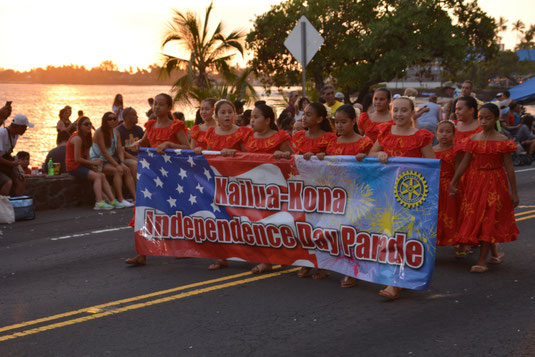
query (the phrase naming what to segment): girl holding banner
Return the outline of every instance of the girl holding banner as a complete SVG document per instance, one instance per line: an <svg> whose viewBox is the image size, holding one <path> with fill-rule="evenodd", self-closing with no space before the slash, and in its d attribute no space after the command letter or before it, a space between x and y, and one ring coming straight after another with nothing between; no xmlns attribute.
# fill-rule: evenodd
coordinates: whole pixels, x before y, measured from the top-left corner
<svg viewBox="0 0 535 357"><path fill-rule="evenodd" d="M303 117L303 126L306 130L299 131L294 135L293 139L296 150L298 154L302 154L304 159L309 160L314 154L325 153L330 143L336 142L337 138L327 117L327 111L324 105L317 103L312 103L306 107ZM311 276L315 279L324 279L328 277L329 273L323 269L319 269ZM296 275L301 278L307 277L311 273L311 268L307 267L302 267Z"/></svg>
<svg viewBox="0 0 535 357"><path fill-rule="evenodd" d="M213 117L216 100L212 98L207 98L209 99L205 99L201 102L200 111L199 109L200 116L203 121L203 123L199 125L194 125L191 130L191 148L194 149L199 146L203 150L207 149L208 145L206 141L206 135L209 128L217 126Z"/></svg>
<svg viewBox="0 0 535 357"><path fill-rule="evenodd" d="M248 127L239 127L234 124L236 113L233 103L226 100L219 100L215 106L215 118L218 125L209 128L205 137L208 150L213 150L220 151L223 156L227 155L232 156L238 151L245 151L245 142L247 138L251 133L252 129ZM218 259L215 263L211 264L208 269L215 270L227 267L228 263L226 259ZM198 146L194 151L199 155L202 150Z"/></svg>
<svg viewBox="0 0 535 357"><path fill-rule="evenodd" d="M247 152L272 154L277 159L283 158L288 159L293 152L290 144L291 140L290 136L286 131L278 129L275 123L275 114L272 108L264 104L258 104L252 112L251 121L251 126L254 132L252 135L248 136L245 142L245 148ZM261 263L252 268L252 272L256 274L270 272L272 271L272 264L268 263Z"/></svg>
<svg viewBox="0 0 535 357"><path fill-rule="evenodd" d="M378 137L370 152L370 156L377 157L380 162L387 164L389 156L427 158L434 159L435 157L432 147L433 134L425 129L417 129L413 127L413 117L415 113L415 108L414 103L410 98L404 97L399 97L393 102L392 111L393 123L388 122L382 125L379 132ZM393 286L388 286L384 289L380 290L379 294L390 299L397 299L400 295L401 288ZM356 159L362 159L362 154Z"/></svg>
<svg viewBox="0 0 535 357"><path fill-rule="evenodd" d="M186 135L186 128L184 123L180 120L173 120L171 115L173 104L172 98L167 94L161 93L155 97L153 108L154 113L158 118L155 120L149 120L145 125L146 130L144 136L130 147L131 150L136 151L141 147L147 147L156 148L159 153L163 153L163 150L167 148L182 149L190 149L189 141ZM138 255L134 258L129 258L124 261L128 264L141 265L146 265L146 255ZM129 225L134 226L135 215Z"/></svg>
<svg viewBox="0 0 535 357"><path fill-rule="evenodd" d="M364 111L360 116L358 120L358 126L360 134L368 137L375 143L379 134L380 128L383 123L392 122L392 116L389 110L390 109L391 93L387 88L377 88L373 94L373 106L375 110L373 113L369 114Z"/></svg>
<svg viewBox="0 0 535 357"><path fill-rule="evenodd" d="M336 141L329 142L326 152L327 155L367 155L374 144L368 136L362 136L357 133L358 129L356 122L357 121L356 112L353 106L349 105L343 105L336 110L334 121L336 132L339 135ZM340 284L342 288L347 288L355 286L357 282L357 279L346 275L341 281ZM317 155L318 159L323 160L325 153L319 153Z"/></svg>

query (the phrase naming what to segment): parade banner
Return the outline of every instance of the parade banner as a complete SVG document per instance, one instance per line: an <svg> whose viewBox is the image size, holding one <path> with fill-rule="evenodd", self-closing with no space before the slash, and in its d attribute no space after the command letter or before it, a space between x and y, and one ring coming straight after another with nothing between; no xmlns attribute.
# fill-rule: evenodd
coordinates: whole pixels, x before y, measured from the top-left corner
<svg viewBox="0 0 535 357"><path fill-rule="evenodd" d="M190 150L167 150L162 156L151 149L141 149L138 158L138 175L135 226L136 248L139 254L182 257L223 258L234 260L323 268L367 281L413 289L424 289L428 287L434 268L440 167L440 160L408 158L390 158L386 165L373 158L367 158L358 163L353 156L328 156L322 162L314 157L308 161L297 155L288 160L277 160L268 154L236 153L235 157L224 157L215 152L196 155Z"/></svg>

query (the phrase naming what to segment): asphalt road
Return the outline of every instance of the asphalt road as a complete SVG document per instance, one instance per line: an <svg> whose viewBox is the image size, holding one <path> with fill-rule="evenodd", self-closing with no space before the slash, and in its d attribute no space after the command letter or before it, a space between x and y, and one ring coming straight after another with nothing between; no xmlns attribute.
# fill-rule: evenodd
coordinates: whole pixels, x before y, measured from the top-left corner
<svg viewBox="0 0 535 357"><path fill-rule="evenodd" d="M253 264L231 262L230 268L218 271L207 271L209 260L150 257L147 267L129 267L122 260L134 255L133 231L125 227L131 216L130 209L102 213L86 209L39 212L36 220L0 227L0 356L207 356L211 355L284 356L376 356L535 356L535 277L533 266L535 251L532 232L535 225L535 168L516 168L521 203L516 212L521 233L518 242L501 245L506 254L504 263L483 274L469 274L469 267L477 261L475 254L462 261L453 259L451 248L438 248L435 275L428 291L405 291L401 299L389 302L378 295L378 285L362 282L352 289L340 289L340 275L334 274L327 280L298 279L292 269L277 269L274 274L253 275L248 272Z"/></svg>

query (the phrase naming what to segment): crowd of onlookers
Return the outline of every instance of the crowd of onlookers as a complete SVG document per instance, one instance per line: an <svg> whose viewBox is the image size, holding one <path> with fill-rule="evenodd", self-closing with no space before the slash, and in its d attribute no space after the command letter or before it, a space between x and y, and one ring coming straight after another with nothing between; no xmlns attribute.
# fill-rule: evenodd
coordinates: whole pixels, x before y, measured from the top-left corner
<svg viewBox="0 0 535 357"><path fill-rule="evenodd" d="M96 190L103 193L97 195L96 208L118 208L133 206L132 200L126 200L123 192L124 188L135 199L137 155L130 147L143 137L145 131L138 124L138 113L131 107L124 107L122 94L117 94L113 101L112 110L104 114L99 127L95 127L82 111L78 111L76 120L71 121L72 107L66 106L59 111L59 119L56 126L57 131L56 146L48 154L42 166L42 171L47 174L49 161L59 164L59 173L69 172L75 176L91 180ZM13 155L17 139L33 126L25 115L17 114L13 118L9 126L0 128L0 195L18 196L24 194L24 175L32 173L29 167L30 154L21 150ZM446 82L443 87L442 102L439 104L437 95L430 95L425 103L416 110L413 118L415 127L426 129L435 134L438 123L445 119L456 121L455 108L459 97L473 96L480 106L483 102L478 99L470 81L464 81L459 90L452 82ZM533 132L533 116L526 114L522 105L511 100L508 90L498 94L494 102L500 109L499 131L522 144L529 155L535 155L535 136ZM303 129L303 114L306 108L312 101L306 97L299 97L298 91L290 91L287 97L287 105L276 117L276 126L291 136ZM332 119L337 109L345 104L349 104L349 97L335 90L334 86L327 85L321 89L319 101L325 106L328 116ZM235 123L239 126L251 126L251 108L245 108L246 100L232 102L236 109ZM353 104L357 118L363 113L372 113L374 109L371 92L359 103ZM0 109L0 126L12 113L11 101ZM153 109L154 99L148 99L149 110L145 113L149 120L155 120L156 116ZM170 119L187 121L182 111L169 112ZM418 96L418 90L408 87L402 95L413 99ZM194 121L195 126L203 122L199 108ZM71 140L76 143L74 152L68 152L68 144ZM83 137L91 137L89 148L87 140L73 140L73 136ZM254 103L254 108L267 102L260 100ZM393 99L401 95L396 94Z"/></svg>

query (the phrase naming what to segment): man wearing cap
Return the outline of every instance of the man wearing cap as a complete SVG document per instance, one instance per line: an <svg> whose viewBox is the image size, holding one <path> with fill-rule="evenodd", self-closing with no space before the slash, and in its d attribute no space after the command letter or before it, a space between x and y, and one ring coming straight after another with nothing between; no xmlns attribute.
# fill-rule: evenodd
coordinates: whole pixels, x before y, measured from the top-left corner
<svg viewBox="0 0 535 357"><path fill-rule="evenodd" d="M18 113L13 119L8 128L0 128L0 195L8 196L11 194L14 196L22 196L24 193L24 178L18 169L20 162L12 157L12 153L16 144L18 137L24 134L27 128L28 127L33 128L34 124L30 123L27 117Z"/></svg>

